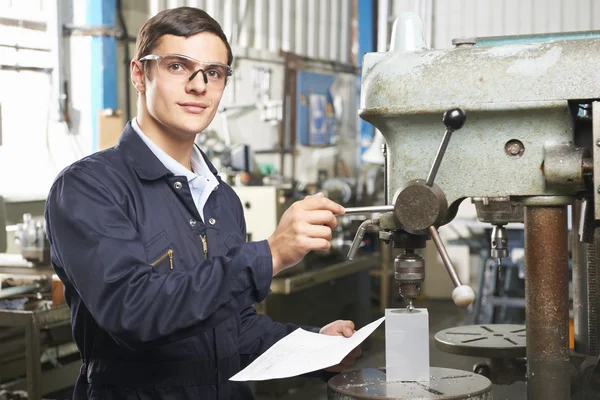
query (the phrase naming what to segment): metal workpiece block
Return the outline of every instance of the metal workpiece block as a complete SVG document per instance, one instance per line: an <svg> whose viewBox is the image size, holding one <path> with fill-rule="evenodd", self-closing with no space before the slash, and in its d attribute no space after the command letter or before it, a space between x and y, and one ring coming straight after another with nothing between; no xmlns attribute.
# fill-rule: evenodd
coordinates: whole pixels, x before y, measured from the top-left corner
<svg viewBox="0 0 600 400"><path fill-rule="evenodd" d="M424 308L417 308L412 311L405 309L386 309L385 314L386 352L386 382L410 381L430 381L428 311Z"/></svg>

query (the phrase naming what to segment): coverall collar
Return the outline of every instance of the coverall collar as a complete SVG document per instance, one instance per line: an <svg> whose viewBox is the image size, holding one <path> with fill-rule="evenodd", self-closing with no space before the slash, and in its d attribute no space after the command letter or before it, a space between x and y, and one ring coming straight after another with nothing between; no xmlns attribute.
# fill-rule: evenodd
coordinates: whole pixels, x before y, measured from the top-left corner
<svg viewBox="0 0 600 400"><path fill-rule="evenodd" d="M148 147L134 130L130 120L126 125L119 140L119 146L123 151L128 160L140 178L146 180L156 180L168 175L173 175ZM217 171L204 152L201 149L200 152L210 171L217 177Z"/></svg>

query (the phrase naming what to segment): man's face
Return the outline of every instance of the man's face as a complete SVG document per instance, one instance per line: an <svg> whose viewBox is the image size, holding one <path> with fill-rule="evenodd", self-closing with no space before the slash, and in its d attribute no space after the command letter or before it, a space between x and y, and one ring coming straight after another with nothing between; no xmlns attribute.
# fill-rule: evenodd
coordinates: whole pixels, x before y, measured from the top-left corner
<svg viewBox="0 0 600 400"><path fill-rule="evenodd" d="M202 72L198 73L191 81L188 79L193 71L182 73L182 77L176 74L182 69L182 65L163 62L151 61L146 61L137 64L143 68L140 78L144 78L143 91L140 91L142 106L145 104L149 115L168 133L184 140L192 138L207 127L214 117L223 93L224 88L212 81L206 83ZM228 57L227 48L219 37L211 33L203 32L187 38L171 35L165 35L160 38L156 47L151 53L158 56L177 55L182 55L204 63L213 63L226 64ZM132 74L136 73L132 67ZM165 72L168 68L169 74Z"/></svg>

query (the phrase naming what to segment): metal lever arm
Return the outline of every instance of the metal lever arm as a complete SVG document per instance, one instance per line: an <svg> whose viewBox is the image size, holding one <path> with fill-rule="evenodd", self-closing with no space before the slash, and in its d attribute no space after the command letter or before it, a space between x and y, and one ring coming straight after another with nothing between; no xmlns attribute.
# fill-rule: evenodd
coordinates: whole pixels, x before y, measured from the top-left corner
<svg viewBox="0 0 600 400"><path fill-rule="evenodd" d="M474 301L475 296L471 287L467 285L463 285L455 269L447 251L437 230L434 226L429 227L429 232L436 246L446 268L455 287L452 293L453 300L457 306L465 307L469 305Z"/></svg>
<svg viewBox="0 0 600 400"><path fill-rule="evenodd" d="M347 257L350 261L354 259L362 241L367 227L371 225L379 225L379 221L378 217L373 219L369 219L365 221L360 225L354 238L348 253Z"/></svg>
<svg viewBox="0 0 600 400"><path fill-rule="evenodd" d="M394 205L384 205L382 206L374 206L352 207L346 207L344 213L345 215L350 214L358 214L375 213L394 212Z"/></svg>
<svg viewBox="0 0 600 400"><path fill-rule="evenodd" d="M442 160L453 132L461 128L464 124L466 120L466 115L463 110L458 108L456 109L450 109L445 112L443 116L443 122L446 127L445 133L437 153L426 180L426 185L431 187L433 184Z"/></svg>

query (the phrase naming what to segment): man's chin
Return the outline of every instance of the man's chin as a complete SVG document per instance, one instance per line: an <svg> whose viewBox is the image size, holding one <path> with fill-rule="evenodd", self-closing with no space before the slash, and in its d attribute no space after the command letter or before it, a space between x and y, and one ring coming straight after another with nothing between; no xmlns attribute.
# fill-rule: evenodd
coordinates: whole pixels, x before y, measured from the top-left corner
<svg viewBox="0 0 600 400"><path fill-rule="evenodd" d="M180 135L187 137L193 137L204 130L208 124L195 122L196 123L183 123L181 122L174 127L180 132Z"/></svg>

